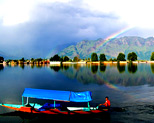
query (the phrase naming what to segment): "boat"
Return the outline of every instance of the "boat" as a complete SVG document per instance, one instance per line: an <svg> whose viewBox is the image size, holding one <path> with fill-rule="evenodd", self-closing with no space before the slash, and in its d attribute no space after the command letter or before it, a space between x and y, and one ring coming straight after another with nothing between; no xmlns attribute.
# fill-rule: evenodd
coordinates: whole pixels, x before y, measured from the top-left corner
<svg viewBox="0 0 154 123"><path fill-rule="evenodd" d="M22 95L22 104L18 105L19 104L5 104L1 103L0 106L1 106L17 111L30 113L41 114L46 114L70 115L75 115L88 114L86 115L92 114L96 114L101 113L108 110L109 109L98 110L98 108L94 107L90 107L90 103L88 103L92 100L91 93L90 91L78 92L67 91L51 90L37 89L29 88L25 88L25 89ZM56 101L73 102L85 102L87 103L87 107L62 107L61 104L57 104ZM48 100L53 100L54 102L53 104L47 103L43 105L41 105L37 103L29 103L29 98L34 98ZM24 98L27 98L26 105L24 100Z"/></svg>

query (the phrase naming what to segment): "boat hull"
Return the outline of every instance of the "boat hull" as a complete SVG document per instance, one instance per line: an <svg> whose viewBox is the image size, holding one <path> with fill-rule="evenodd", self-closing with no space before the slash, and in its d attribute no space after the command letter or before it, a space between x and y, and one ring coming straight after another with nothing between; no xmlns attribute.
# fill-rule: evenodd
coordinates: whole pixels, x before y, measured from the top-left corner
<svg viewBox="0 0 154 123"><path fill-rule="evenodd" d="M106 111L108 110L99 110L95 109L87 111L83 110L82 111L79 107L78 109L80 110L73 110L75 111L72 110L62 111L58 109L54 108L55 109L49 109L45 111L39 111L38 108L35 108L35 106L33 107L28 107L20 105L6 104L0 104L1 106L14 110L22 112L33 113L46 114L50 114L57 115L55 114L66 115L71 115L84 114L88 114L86 115L91 114L96 114L101 113ZM36 107L40 107L41 106L37 106L36 104ZM75 109L75 107L73 108Z"/></svg>

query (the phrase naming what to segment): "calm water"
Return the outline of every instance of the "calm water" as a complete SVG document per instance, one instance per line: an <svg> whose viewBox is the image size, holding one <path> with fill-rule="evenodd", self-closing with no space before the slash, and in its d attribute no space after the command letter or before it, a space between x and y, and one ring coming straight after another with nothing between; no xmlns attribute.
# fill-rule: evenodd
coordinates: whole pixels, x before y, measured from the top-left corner
<svg viewBox="0 0 154 123"><path fill-rule="evenodd" d="M71 65L67 65L59 67L57 66L32 66L28 65L22 66L0 66L0 102L4 103L8 103L21 104L21 96L25 88L49 89L54 90L79 91L85 91L87 90L92 92L92 96L93 100L90 104L92 106L96 106L100 103L105 102L104 97L109 96L111 103L112 107L119 107L125 109L124 111L115 111L111 112L110 117L110 122L154 122L154 64L140 64L142 63L134 65L130 64L124 65L116 64L112 64L104 65L106 64L98 65L89 65L91 64L83 65L76 65L78 64ZM0 122L24 122L28 120L28 122L31 122L35 119L28 119L24 120L18 116L0 116ZM13 111L8 109L1 107L0 106L0 114ZM31 98L30 102L37 101L32 99ZM45 103L38 100L37 100L39 103Z"/></svg>

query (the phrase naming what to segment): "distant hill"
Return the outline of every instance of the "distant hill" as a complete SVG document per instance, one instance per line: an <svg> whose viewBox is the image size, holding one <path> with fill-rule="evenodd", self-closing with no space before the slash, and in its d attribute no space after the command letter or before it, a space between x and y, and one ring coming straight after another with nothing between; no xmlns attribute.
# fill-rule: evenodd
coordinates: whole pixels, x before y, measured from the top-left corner
<svg viewBox="0 0 154 123"><path fill-rule="evenodd" d="M65 56L65 55L70 57L71 58L75 58L73 57L79 55L80 58L86 58L91 57L91 53L95 52L99 55L101 53L105 53L108 59L111 58L116 58L119 53L122 52L126 55L126 59L129 52L134 52L138 55L138 59L141 60L149 60L152 52L154 52L154 37L144 38L133 36L125 36L125 37L109 39L110 40L97 39L99 40L84 40L80 42L75 45L71 45L66 48L62 50L58 53L61 56Z"/></svg>

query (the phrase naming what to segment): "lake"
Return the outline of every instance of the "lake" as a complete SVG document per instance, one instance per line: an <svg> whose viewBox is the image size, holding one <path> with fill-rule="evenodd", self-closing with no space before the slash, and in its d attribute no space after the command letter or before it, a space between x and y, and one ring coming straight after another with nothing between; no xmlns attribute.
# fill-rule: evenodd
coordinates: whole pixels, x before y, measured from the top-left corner
<svg viewBox="0 0 154 123"><path fill-rule="evenodd" d="M39 65L26 65L10 66L6 66L0 65L0 102L2 103L21 104L21 97L23 92L25 88L30 88L43 89L56 90L73 91L77 92L82 91L92 91L92 99L93 99L90 103L91 106L96 106L101 103L105 103L105 96L108 96L111 102L112 107L119 107L125 110L121 111L115 111L111 112L110 117L110 122L154 122L154 87L154 64L147 63L131 64L118 64L112 63L114 64L102 64L98 65L86 64L71 64L59 66L51 66L47 65L43 66ZM0 116L0 122L22 122L26 120L18 116ZM12 112L12 110L4 108L5 107L0 107L0 114L10 112ZM30 102L37 101L30 98ZM28 122L33 121L33 119L28 119ZM43 101L37 100L38 102L43 103Z"/></svg>

